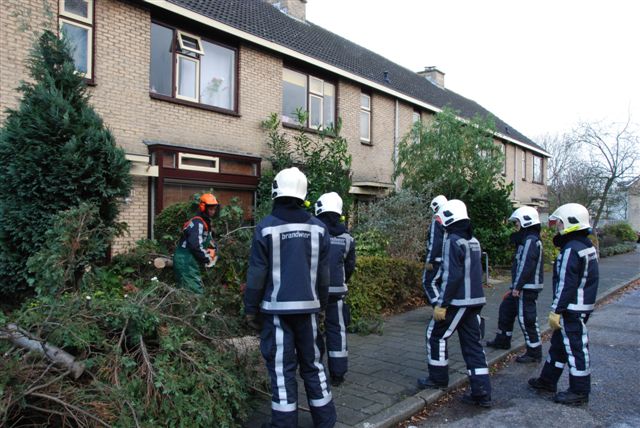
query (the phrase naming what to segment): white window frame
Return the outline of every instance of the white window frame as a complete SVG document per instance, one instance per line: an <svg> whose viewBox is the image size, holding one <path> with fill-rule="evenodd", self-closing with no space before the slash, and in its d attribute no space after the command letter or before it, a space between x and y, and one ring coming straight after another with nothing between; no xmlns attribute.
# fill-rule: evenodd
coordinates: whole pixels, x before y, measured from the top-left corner
<svg viewBox="0 0 640 428"><path fill-rule="evenodd" d="M200 55L205 55L204 50L202 42L200 37L184 32L185 31L176 30L178 42L179 46L181 50L193 53ZM193 39L197 42L199 49L190 48L184 44L183 37L187 37Z"/></svg>
<svg viewBox="0 0 640 428"><path fill-rule="evenodd" d="M93 77L93 27L90 25L86 25L76 21L60 16L58 20L59 24L59 33L62 38L63 31L62 28L64 23L86 29L88 30L87 47L87 72L83 73L79 71L76 73L82 74L85 78L90 79Z"/></svg>
<svg viewBox="0 0 640 428"><path fill-rule="evenodd" d="M203 155L184 153L180 152L178 158L178 169L199 171L210 172L218 173L220 164L218 157ZM183 164L183 159L195 159L212 161L215 166L213 167L208 167L198 166Z"/></svg>
<svg viewBox="0 0 640 428"><path fill-rule="evenodd" d="M324 122L324 81L314 76L308 75L308 95L309 123L309 127L313 129L319 129L323 126ZM318 99L320 103L319 110L319 125L315 126L311 126L311 116L312 98ZM314 80L320 85L320 92L312 89Z"/></svg>
<svg viewBox="0 0 640 428"><path fill-rule="evenodd" d="M88 0L87 3L88 4L87 11L87 18L80 15L75 14L66 10L65 7L65 0L59 0L59 15L65 16L74 20L83 22L90 25L93 25L93 14L94 0Z"/></svg>
<svg viewBox="0 0 640 428"><path fill-rule="evenodd" d="M175 98L200 103L199 99L200 89L200 60L184 54L176 53L176 60L175 67L176 71L175 90ZM195 96L194 98L187 96L179 94L180 80L180 59L184 59L196 63L195 92Z"/></svg>
<svg viewBox="0 0 640 428"><path fill-rule="evenodd" d="M363 96L367 97L369 101L368 107L363 106L362 101L360 103L360 114L365 113L368 118L367 124L368 122L368 128L367 130L368 138L364 138L360 135L360 142L371 143L371 104L372 100L371 99L371 95L361 92L361 101Z"/></svg>
<svg viewBox="0 0 640 428"><path fill-rule="evenodd" d="M507 174L507 147L506 143L501 143L500 145L500 149L503 156L503 160L502 173L505 177Z"/></svg>
<svg viewBox="0 0 640 428"><path fill-rule="evenodd" d="M523 149L522 151L522 155L521 162L522 172L521 177L522 181L526 181L526 173L527 169L526 160L526 150Z"/></svg>
<svg viewBox="0 0 640 428"><path fill-rule="evenodd" d="M532 171L533 173L532 182L540 184L544 182L543 165L543 158L539 156L533 155L532 158L533 158L532 163ZM539 160L540 164L539 163L539 168L536 169L536 160ZM537 178L536 175L540 175ZM535 173L537 172L538 174Z"/></svg>

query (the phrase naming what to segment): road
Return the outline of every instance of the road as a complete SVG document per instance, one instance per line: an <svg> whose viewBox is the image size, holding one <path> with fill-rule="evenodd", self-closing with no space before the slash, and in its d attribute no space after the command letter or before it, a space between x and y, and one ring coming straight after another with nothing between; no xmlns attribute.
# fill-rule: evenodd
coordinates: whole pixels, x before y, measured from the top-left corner
<svg viewBox="0 0 640 428"><path fill-rule="evenodd" d="M553 403L550 399L550 394L538 393L528 388L526 384L527 379L538 375L541 365L522 365L511 360L492 376L494 406L487 411L458 402L461 391L451 394L438 404L429 406L429 414L417 417L400 425L404 427L429 427L448 426L477 428L484 427L620 427L640 427L640 287L636 286L618 298L597 308L587 325L590 333L590 346L592 361L592 389L589 405L580 407L570 407ZM568 386L568 376L566 367L558 389L565 390ZM544 346L545 356L549 346L547 341Z"/></svg>

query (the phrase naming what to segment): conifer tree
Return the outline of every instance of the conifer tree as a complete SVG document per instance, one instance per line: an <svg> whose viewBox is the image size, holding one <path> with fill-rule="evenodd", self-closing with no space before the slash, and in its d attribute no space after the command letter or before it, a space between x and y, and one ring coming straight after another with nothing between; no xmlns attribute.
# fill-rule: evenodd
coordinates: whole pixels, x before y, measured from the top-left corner
<svg viewBox="0 0 640 428"><path fill-rule="evenodd" d="M18 109L8 109L6 121L0 131L0 295L8 295L29 288L26 260L42 247L45 233L50 227L52 218L60 211L79 206L83 202L97 205L100 219L108 226L114 225L118 214L118 200L128 195L131 185L128 162L122 149L117 147L113 136L90 104L83 76L76 72L68 43L49 31L45 31L36 42L28 60L30 80L21 82L18 91L22 94Z"/></svg>

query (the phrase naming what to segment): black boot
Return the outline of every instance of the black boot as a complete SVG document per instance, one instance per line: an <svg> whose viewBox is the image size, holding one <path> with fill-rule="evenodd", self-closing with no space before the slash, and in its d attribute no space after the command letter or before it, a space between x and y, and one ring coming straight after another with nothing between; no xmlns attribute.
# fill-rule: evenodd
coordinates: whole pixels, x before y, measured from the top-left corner
<svg viewBox="0 0 640 428"><path fill-rule="evenodd" d="M586 404L589 402L588 394L571 392L571 390L561 392L557 393L553 398L554 402L567 405L572 405L576 406Z"/></svg>
<svg viewBox="0 0 640 428"><path fill-rule="evenodd" d="M542 357L541 347L531 348L527 347L525 354L521 355L516 358L516 362L521 363L537 363L541 361Z"/></svg>
<svg viewBox="0 0 640 428"><path fill-rule="evenodd" d="M486 408L490 408L492 405L491 397L487 394L480 396L472 396L471 392L467 392L461 397L461 401L467 404L475 405Z"/></svg>
<svg viewBox="0 0 640 428"><path fill-rule="evenodd" d="M486 344L489 348L490 347L497 349L510 349L511 347L510 339L506 336L502 335L496 335L495 339L492 341L487 341Z"/></svg>
<svg viewBox="0 0 640 428"><path fill-rule="evenodd" d="M417 385L419 389L443 389L447 388L448 384L449 383L441 383L433 381L430 377L427 377L423 378L418 378L417 381Z"/></svg>
<svg viewBox="0 0 640 428"><path fill-rule="evenodd" d="M539 378L531 378L528 380L528 384L533 388L537 390L541 390L549 392L554 392L554 394L557 390L557 386L538 377Z"/></svg>
<svg viewBox="0 0 640 428"><path fill-rule="evenodd" d="M331 376L331 385L335 387L337 387L341 385L345 380L344 376L332 375Z"/></svg>

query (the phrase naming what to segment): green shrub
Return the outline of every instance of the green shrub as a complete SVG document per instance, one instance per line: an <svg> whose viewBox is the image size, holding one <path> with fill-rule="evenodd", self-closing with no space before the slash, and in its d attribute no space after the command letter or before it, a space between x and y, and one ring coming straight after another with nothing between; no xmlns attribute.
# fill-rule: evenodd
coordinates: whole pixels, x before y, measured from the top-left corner
<svg viewBox="0 0 640 428"><path fill-rule="evenodd" d="M555 260L559 253L559 248L555 247L553 243L553 238L556 233L555 228L551 228L547 226L543 226L541 229L541 240L543 247L543 259L545 264L552 264Z"/></svg>
<svg viewBox="0 0 640 428"><path fill-rule="evenodd" d="M351 309L352 327L356 328L360 325L380 322L383 313L396 312L405 304L413 299L422 298L423 294L421 280L423 267L421 263L383 257L358 256L356 270L349 283L349 293L347 299Z"/></svg>
<svg viewBox="0 0 640 428"><path fill-rule="evenodd" d="M600 257L603 258L626 253L634 251L636 247L635 243L626 242L622 243L612 246L606 247L600 247Z"/></svg>
<svg viewBox="0 0 640 428"><path fill-rule="evenodd" d="M429 207L429 201L419 194L406 190L404 190L367 205L359 209L356 229L358 238L356 242L359 250L361 246L360 238L383 238L376 243L371 240L367 241L367 246L374 250L375 244L384 245L385 253L392 257L415 261L424 259L425 244L432 213Z"/></svg>
<svg viewBox="0 0 640 428"><path fill-rule="evenodd" d="M355 231L353 235L356 242L356 252L359 258L361 256L367 256L388 257L386 250L390 241L383 235L383 233L375 229L370 229L365 231Z"/></svg>
<svg viewBox="0 0 640 428"><path fill-rule="evenodd" d="M617 222L619 223L608 224L604 226L601 233L601 237L605 236L608 237L612 237L616 238L613 244L616 244L622 242L637 242L637 235L629 223L625 222ZM604 246L609 246L602 243L600 243Z"/></svg>
<svg viewBox="0 0 640 428"><path fill-rule="evenodd" d="M0 292L4 296L29 289L26 260L46 243L44 231L48 229L57 213L79 205L84 202L97 206L100 219L108 228L116 222L119 201L128 195L131 185L128 162L122 149L117 146L113 136L90 104L83 75L76 73L69 45L52 31L45 31L37 41L28 62L30 78L22 82L18 90L22 95L18 109L10 109L0 133Z"/></svg>
<svg viewBox="0 0 640 428"><path fill-rule="evenodd" d="M162 210L155 218L154 225L154 236L163 251L167 254L173 253L182 233L182 228L185 223L195 215L197 208L197 204L194 200L189 202L181 202L170 205Z"/></svg>

